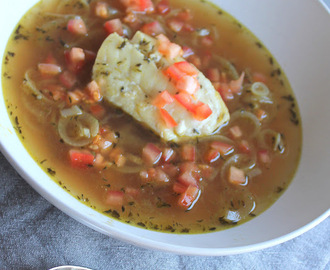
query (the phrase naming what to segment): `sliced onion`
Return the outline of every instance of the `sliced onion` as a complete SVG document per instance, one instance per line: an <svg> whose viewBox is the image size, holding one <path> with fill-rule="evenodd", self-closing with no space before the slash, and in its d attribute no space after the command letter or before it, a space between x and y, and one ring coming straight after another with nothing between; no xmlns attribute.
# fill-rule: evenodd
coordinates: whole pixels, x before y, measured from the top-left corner
<svg viewBox="0 0 330 270"><path fill-rule="evenodd" d="M253 94L257 96L261 96L263 97L268 96L270 92L269 89L264 83L260 82L254 82L251 87L251 90Z"/></svg>
<svg viewBox="0 0 330 270"><path fill-rule="evenodd" d="M236 80L240 77L238 72L234 65L228 60L222 57L215 55L214 54L214 58L222 67L228 74L232 80Z"/></svg>
<svg viewBox="0 0 330 270"><path fill-rule="evenodd" d="M249 179L251 179L261 174L262 172L260 168L256 167L257 168L254 168L250 171L249 171L246 173Z"/></svg>
<svg viewBox="0 0 330 270"><path fill-rule="evenodd" d="M144 169L146 168L143 166L121 166L123 167L112 166L111 168L116 171L117 171L121 173L128 174L132 174L139 173Z"/></svg>
<svg viewBox="0 0 330 270"><path fill-rule="evenodd" d="M74 116L83 114L82 110L76 105L73 106L69 108L64 109L60 111L61 116L65 118Z"/></svg>
<svg viewBox="0 0 330 270"><path fill-rule="evenodd" d="M249 133L249 137L253 137L259 132L261 124L257 117L253 113L243 110L237 110L239 111L235 111L231 116L230 123L232 123L236 121L240 118L243 118L245 123L247 119L248 120L251 122L253 129L253 131Z"/></svg>
<svg viewBox="0 0 330 270"><path fill-rule="evenodd" d="M98 120L91 115L87 113L83 113L83 114L72 117L66 117L68 118L61 117L58 123L58 129L60 137L62 138L64 142L72 146L79 147L85 146L91 143L94 137L98 134L99 130L99 124Z"/></svg>
<svg viewBox="0 0 330 270"><path fill-rule="evenodd" d="M216 134L216 135L207 136L198 138L198 142L202 142L217 141L225 142L229 144L234 145L234 144L233 140L232 140L225 136Z"/></svg>
<svg viewBox="0 0 330 270"><path fill-rule="evenodd" d="M228 202L228 209L224 214L223 219L229 223L236 223L240 221L240 220L244 220L251 212L253 212L256 207L256 204L254 196L249 192L245 191L242 192L237 190L230 194L230 199Z"/></svg>
<svg viewBox="0 0 330 270"><path fill-rule="evenodd" d="M126 155L125 153L126 158L130 161L136 164L141 165L143 164L143 162L142 158L132 154L127 153Z"/></svg>
<svg viewBox="0 0 330 270"><path fill-rule="evenodd" d="M25 72L24 79L25 79L23 83L27 88L28 90L37 100L41 100L45 102L46 103L50 104L54 103L53 101L49 99L40 91L32 78L34 76L38 76L38 72L32 69L30 69ZM25 88L24 88L25 90L27 89ZM33 74L34 73L36 74Z"/></svg>
<svg viewBox="0 0 330 270"><path fill-rule="evenodd" d="M284 148L282 137L280 133L275 131L271 129L264 129L258 134L257 139L258 146L261 148L276 151L278 151L283 154Z"/></svg>
<svg viewBox="0 0 330 270"><path fill-rule="evenodd" d="M222 179L226 179L227 173L231 165L239 168L243 170L246 174L256 166L256 156L254 155L240 154L236 154L232 156L227 160L226 160L222 167L221 171L221 175Z"/></svg>

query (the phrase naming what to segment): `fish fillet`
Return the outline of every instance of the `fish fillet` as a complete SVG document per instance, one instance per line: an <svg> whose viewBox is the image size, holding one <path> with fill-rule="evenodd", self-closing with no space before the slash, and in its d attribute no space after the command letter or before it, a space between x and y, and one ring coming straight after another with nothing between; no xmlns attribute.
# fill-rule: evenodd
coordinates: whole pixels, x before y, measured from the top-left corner
<svg viewBox="0 0 330 270"><path fill-rule="evenodd" d="M170 129L161 118L158 108L152 104L153 99L162 91L166 90L173 95L178 92L174 84L163 74L162 70L175 62L184 61L182 57L178 57L173 60L169 60L161 55L157 49L157 40L141 32L137 32L131 40L122 37L115 33L108 36L103 43L98 52L93 69L93 78L100 86L102 95L109 103L118 107L133 117L142 124L152 130L166 141L171 141L178 142L197 137L206 136L211 134L229 120L229 115L228 110L220 95L214 88L211 82L199 71L197 78L201 87L195 94L195 98L200 101L208 104L213 113L206 119L202 121L196 120L181 104L176 101L164 107L178 124Z"/></svg>

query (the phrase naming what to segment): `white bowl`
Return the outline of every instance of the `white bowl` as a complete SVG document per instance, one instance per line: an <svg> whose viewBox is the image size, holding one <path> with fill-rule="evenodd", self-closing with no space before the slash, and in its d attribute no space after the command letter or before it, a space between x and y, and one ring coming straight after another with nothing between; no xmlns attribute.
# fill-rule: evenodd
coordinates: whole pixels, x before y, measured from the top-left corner
<svg viewBox="0 0 330 270"><path fill-rule="evenodd" d="M33 160L19 141L9 119L2 94L0 97L0 144L2 152L16 169L29 184L51 203L75 219L100 232L145 247L184 254L205 255L224 255L240 253L261 249L281 243L299 235L313 227L329 216L330 198L329 194L330 186L328 164L330 164L329 145L330 126L328 122L330 118L329 102L330 94L330 15L320 2L307 0L263 0L237 0L233 1L221 0L212 1L233 15L253 32L268 48L281 65L289 80L296 95L301 112L303 127L303 150L301 162L297 174L289 188L272 207L259 216L244 224L224 231L197 235L176 235L149 231L118 222L94 211L81 203L59 187ZM0 8L0 52L2 57L8 39L20 18L37 0L12 0Z"/></svg>

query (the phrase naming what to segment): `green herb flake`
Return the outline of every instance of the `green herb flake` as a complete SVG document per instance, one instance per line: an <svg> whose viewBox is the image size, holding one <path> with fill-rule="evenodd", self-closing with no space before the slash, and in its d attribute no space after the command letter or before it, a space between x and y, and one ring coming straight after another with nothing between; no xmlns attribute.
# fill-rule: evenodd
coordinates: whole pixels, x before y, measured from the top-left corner
<svg viewBox="0 0 330 270"><path fill-rule="evenodd" d="M118 48L119 49L123 49L126 45L126 40L124 40Z"/></svg>
<svg viewBox="0 0 330 270"><path fill-rule="evenodd" d="M55 176L56 172L56 171L50 168L47 168L47 172L52 176Z"/></svg>

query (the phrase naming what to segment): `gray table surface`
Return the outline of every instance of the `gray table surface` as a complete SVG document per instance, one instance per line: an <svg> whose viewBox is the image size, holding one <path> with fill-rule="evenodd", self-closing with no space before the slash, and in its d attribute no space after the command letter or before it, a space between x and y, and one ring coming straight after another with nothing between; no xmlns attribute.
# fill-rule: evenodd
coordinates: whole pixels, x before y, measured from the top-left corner
<svg viewBox="0 0 330 270"><path fill-rule="evenodd" d="M60 265L79 265L95 269L167 269L171 270L180 269L270 269L288 269L292 270L315 269L330 269L330 217L313 229L294 239L280 245L263 250L250 253L223 257L211 257L185 256L150 250L131 245L99 233L79 223L50 204L27 184L0 153L0 269L47 269Z"/></svg>

